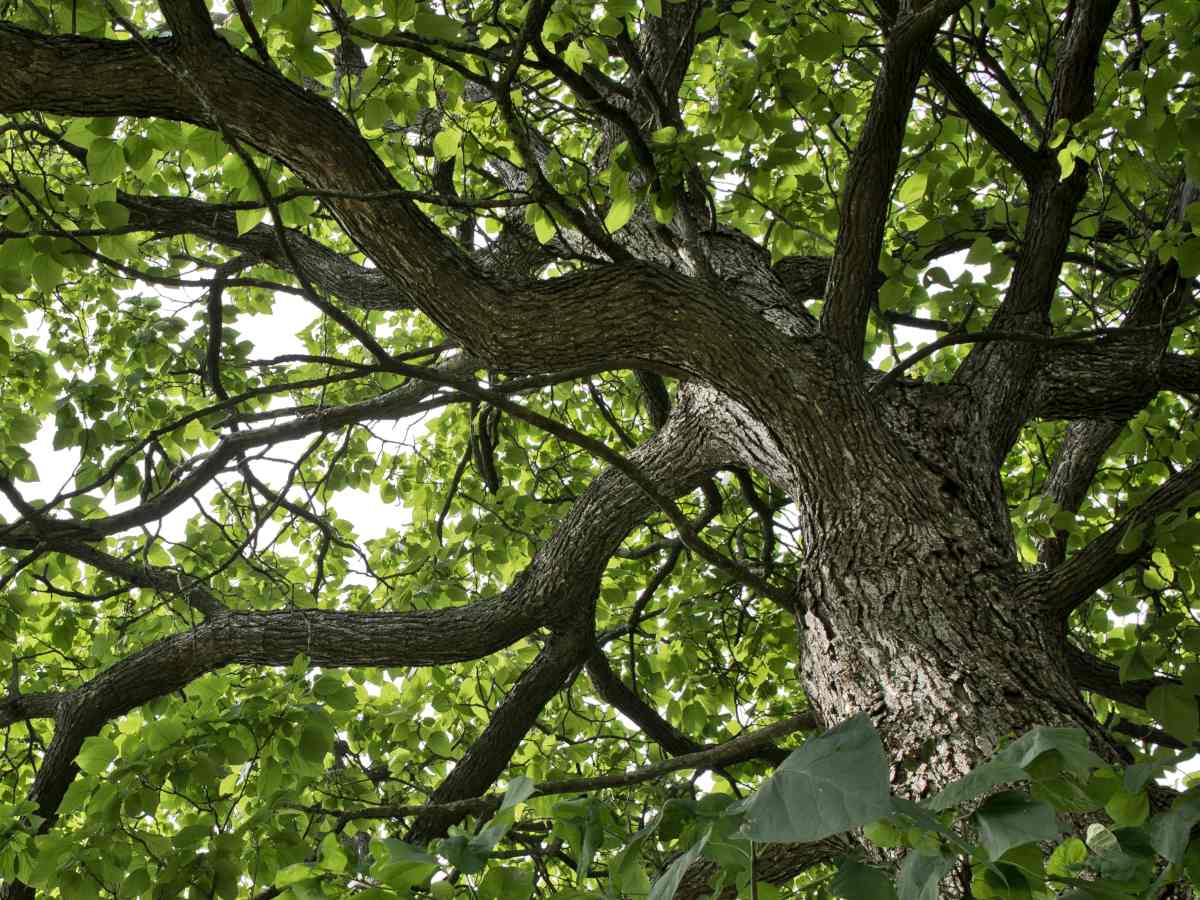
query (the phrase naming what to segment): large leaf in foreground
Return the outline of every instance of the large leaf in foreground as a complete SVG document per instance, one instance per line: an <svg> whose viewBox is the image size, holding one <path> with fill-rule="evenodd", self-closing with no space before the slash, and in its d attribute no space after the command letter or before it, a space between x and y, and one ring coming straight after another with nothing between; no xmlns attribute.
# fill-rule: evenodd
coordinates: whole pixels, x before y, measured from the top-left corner
<svg viewBox="0 0 1200 900"><path fill-rule="evenodd" d="M788 757L770 778L745 803L749 837L759 841L815 841L868 823L891 813L887 762L881 742L868 717L861 715L848 720L822 735L808 740Z"/></svg>

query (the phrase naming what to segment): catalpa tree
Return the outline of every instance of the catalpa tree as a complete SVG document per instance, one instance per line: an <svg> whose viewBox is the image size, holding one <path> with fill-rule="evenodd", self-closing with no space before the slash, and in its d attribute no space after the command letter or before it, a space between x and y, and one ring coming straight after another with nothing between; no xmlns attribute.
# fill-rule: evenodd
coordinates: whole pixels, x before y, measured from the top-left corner
<svg viewBox="0 0 1200 900"><path fill-rule="evenodd" d="M0 691L0 897L698 897L714 892L858 897L1144 897L1186 893L1196 800L1157 784L1197 740L1200 435L1196 421L1200 196L1200 9L1185 0L783 2L779 0L233 0L4 0L0 37Z"/></svg>

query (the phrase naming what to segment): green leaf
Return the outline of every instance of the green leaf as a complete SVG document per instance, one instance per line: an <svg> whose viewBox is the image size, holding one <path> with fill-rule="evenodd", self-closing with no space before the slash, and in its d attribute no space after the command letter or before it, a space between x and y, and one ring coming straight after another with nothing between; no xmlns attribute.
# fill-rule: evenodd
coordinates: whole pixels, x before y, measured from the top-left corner
<svg viewBox="0 0 1200 900"><path fill-rule="evenodd" d="M1027 770L1046 754L1057 753L1066 769L1077 774L1084 774L1104 762L1089 749L1087 736L1081 729L1037 727L1006 747L989 761L978 766L961 779L945 788L924 804L931 810L938 811L952 808L983 794L1000 785L1027 780Z"/></svg>
<svg viewBox="0 0 1200 900"><path fill-rule="evenodd" d="M317 873L309 863L300 862L287 866L278 872L274 880L274 885L278 887L286 887L313 878Z"/></svg>
<svg viewBox="0 0 1200 900"><path fill-rule="evenodd" d="M648 894L651 887L642 856L646 843L655 833L662 820L661 815L644 828L637 832L621 851L611 860L608 867L610 892L618 896L644 896Z"/></svg>
<svg viewBox="0 0 1200 900"><path fill-rule="evenodd" d="M338 873L346 871L348 859L335 833L328 833L322 841L320 847L320 866L327 871Z"/></svg>
<svg viewBox="0 0 1200 900"><path fill-rule="evenodd" d="M1169 811L1155 817L1150 824L1150 843L1157 852L1170 861L1177 864L1182 863L1189 843L1192 830L1200 821L1200 794L1194 789L1186 795L1177 799Z"/></svg>
<svg viewBox="0 0 1200 900"><path fill-rule="evenodd" d="M431 752L439 756L448 757L452 754L452 747L448 736L444 732L436 731L430 734L427 739L427 744Z"/></svg>
<svg viewBox="0 0 1200 900"><path fill-rule="evenodd" d="M903 845L903 834L893 823L886 819L882 819L875 822L867 824L863 829L864 836L877 846L884 848L895 848Z"/></svg>
<svg viewBox="0 0 1200 900"><path fill-rule="evenodd" d="M936 900L939 896L939 883L954 868L955 858L942 854L930 856L911 851L905 858L900 870L896 885L898 900Z"/></svg>
<svg viewBox="0 0 1200 900"><path fill-rule="evenodd" d="M316 722L309 722L304 725L301 732L299 746L301 756L307 761L318 764L323 763L326 754L331 751L333 742L333 735L331 731Z"/></svg>
<svg viewBox="0 0 1200 900"><path fill-rule="evenodd" d="M371 870L372 875L403 895L424 884L439 868L437 858L428 853L396 839L389 838L372 843L372 853L376 861Z"/></svg>
<svg viewBox="0 0 1200 900"><path fill-rule="evenodd" d="M240 236L251 230L265 218L267 211L265 207L250 209L238 209L235 214L237 229L237 234Z"/></svg>
<svg viewBox="0 0 1200 900"><path fill-rule="evenodd" d="M794 751L742 806L745 810L749 836L756 841L814 841L864 825L889 815L891 808L887 760L878 736L868 716L859 715L816 737L810 738Z"/></svg>
<svg viewBox="0 0 1200 900"><path fill-rule="evenodd" d="M478 889L479 900L527 900L533 893L533 868L489 867Z"/></svg>
<svg viewBox="0 0 1200 900"><path fill-rule="evenodd" d="M449 128L438 132L433 141L433 147L436 158L440 161L445 161L453 158L460 147L463 135L460 129L454 128Z"/></svg>
<svg viewBox="0 0 1200 900"><path fill-rule="evenodd" d="M1176 257L1180 272L1185 278L1193 278L1200 275L1200 238L1192 237L1187 240L1176 250Z"/></svg>
<svg viewBox="0 0 1200 900"><path fill-rule="evenodd" d="M528 209L527 218L533 226L536 238L540 244L545 244L556 235L555 223L550 215L539 207L531 205Z"/></svg>
<svg viewBox="0 0 1200 900"><path fill-rule="evenodd" d="M842 49L842 41L838 34L824 29L818 28L801 38L798 43L798 48L803 56L815 63L821 63L828 59Z"/></svg>
<svg viewBox="0 0 1200 900"><path fill-rule="evenodd" d="M1054 810L1047 804L1031 800L1026 794L1018 791L1005 791L989 797L973 816L978 829L980 841L992 860L997 860L1014 847L1027 843L1054 840L1061 831Z"/></svg>
<svg viewBox="0 0 1200 900"><path fill-rule="evenodd" d="M129 223L130 211L125 205L114 201L98 201L94 208L101 223L105 228L114 229L123 228Z"/></svg>
<svg viewBox="0 0 1200 900"><path fill-rule="evenodd" d="M1104 765L1104 761L1091 750L1086 732L1079 728L1037 726L1004 748L995 758L1014 764L1027 771L1047 753L1058 753L1066 770L1082 775Z"/></svg>
<svg viewBox="0 0 1200 900"><path fill-rule="evenodd" d="M385 101L377 97L371 97L364 102L362 111L363 123L366 128L374 130L382 128L384 124L392 120L392 112Z"/></svg>
<svg viewBox="0 0 1200 900"><path fill-rule="evenodd" d="M283 0L279 20L292 34L293 40L300 42L304 34L308 31L314 10L313 0Z"/></svg>
<svg viewBox="0 0 1200 900"><path fill-rule="evenodd" d="M836 897L846 898L846 900L896 900L897 894L891 881L883 871L852 860L846 860L840 866L829 887L831 893Z"/></svg>
<svg viewBox="0 0 1200 900"><path fill-rule="evenodd" d="M989 263L995 255L995 248L991 239L985 236L979 236L972 244L966 257L966 263L973 265L983 265Z"/></svg>
<svg viewBox="0 0 1200 900"><path fill-rule="evenodd" d="M426 9L421 9L416 12L413 22L413 29L423 37L434 40L457 41L462 37L462 30L460 24L455 20L432 12Z"/></svg>
<svg viewBox="0 0 1200 900"><path fill-rule="evenodd" d="M88 774L101 774L118 755L117 745L111 740L101 736L93 736L85 739L80 752L76 758L76 763L80 770Z"/></svg>
<svg viewBox="0 0 1200 900"><path fill-rule="evenodd" d="M1121 657L1119 668L1119 675L1121 683L1152 678L1155 674L1154 668L1142 652L1142 647L1136 646Z"/></svg>
<svg viewBox="0 0 1200 900"><path fill-rule="evenodd" d="M1120 788L1112 796L1105 805L1105 810L1118 826L1136 826L1145 821L1149 813L1149 799L1146 792L1129 793Z"/></svg>
<svg viewBox="0 0 1200 900"><path fill-rule="evenodd" d="M673 900L681 882L688 869L700 856L709 838L709 832L705 832L703 836L684 853L677 858L672 863L654 883L647 900Z"/></svg>
<svg viewBox="0 0 1200 900"><path fill-rule="evenodd" d="M125 170L125 161L123 152L120 144L113 140L106 138L99 138L94 141L88 149L86 158L88 171L92 178L99 182L110 181L121 175Z"/></svg>
<svg viewBox="0 0 1200 900"><path fill-rule="evenodd" d="M589 61L590 54L583 46L575 41L571 41L562 55L564 61L570 69L578 74L582 73L584 65Z"/></svg>
<svg viewBox="0 0 1200 900"><path fill-rule="evenodd" d="M60 283L62 279L62 266L48 254L40 254L34 258L31 268L34 281L40 290L48 293L54 290Z"/></svg>
<svg viewBox="0 0 1200 900"><path fill-rule="evenodd" d="M481 855L485 855L490 852L511 827L516 817L515 808L532 794L535 788L534 782L525 776L517 776L509 782L497 814L489 823L472 836L470 842L472 850Z"/></svg>
<svg viewBox="0 0 1200 900"><path fill-rule="evenodd" d="M1189 759L1194 755L1192 751L1187 750L1172 754L1158 753L1149 761L1128 766L1125 769L1122 782L1124 788L1127 792L1134 793L1141 791L1152 781L1166 771Z"/></svg>
<svg viewBox="0 0 1200 900"><path fill-rule="evenodd" d="M662 0L643 0L644 7L649 14L656 17L662 17Z"/></svg>
<svg viewBox="0 0 1200 900"><path fill-rule="evenodd" d="M174 717L167 717L156 720L145 729L146 739L151 748L157 750L164 750L177 745L182 741L186 731L184 724Z"/></svg>
<svg viewBox="0 0 1200 900"><path fill-rule="evenodd" d="M897 193L897 198L900 202L908 204L915 202L923 198L926 190L928 175L926 171L922 170L915 173L905 180Z"/></svg>
<svg viewBox="0 0 1200 900"><path fill-rule="evenodd" d="M1200 715L1198 715L1197 698L1191 691L1181 685L1163 684L1152 689L1147 697L1146 704L1146 711L1161 722L1166 731L1182 740L1189 742L1200 736Z"/></svg>
<svg viewBox="0 0 1200 900"><path fill-rule="evenodd" d="M611 233L615 233L625 226L631 218L635 209L636 203L631 195L623 195L614 199L604 222L606 229Z"/></svg>

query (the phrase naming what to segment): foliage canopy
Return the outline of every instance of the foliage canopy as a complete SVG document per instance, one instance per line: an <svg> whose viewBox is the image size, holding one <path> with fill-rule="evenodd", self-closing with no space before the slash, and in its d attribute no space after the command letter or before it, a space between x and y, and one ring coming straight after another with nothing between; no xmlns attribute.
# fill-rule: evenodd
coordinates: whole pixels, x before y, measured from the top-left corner
<svg viewBox="0 0 1200 900"><path fill-rule="evenodd" d="M0 897L126 897L699 897L713 885L853 898L1168 896L1200 871L1189 844L1200 801L1153 784L1196 748L1200 667L1196 279L1200 272L1200 10L1191 0L869 3L766 0L233 0L0 0L0 664L7 692L0 700Z"/></svg>

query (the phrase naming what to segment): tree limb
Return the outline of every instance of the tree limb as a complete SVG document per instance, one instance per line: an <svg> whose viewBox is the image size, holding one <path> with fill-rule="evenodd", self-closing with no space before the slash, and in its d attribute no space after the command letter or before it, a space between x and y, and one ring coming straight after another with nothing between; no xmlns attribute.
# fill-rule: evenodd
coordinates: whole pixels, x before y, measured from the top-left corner
<svg viewBox="0 0 1200 900"><path fill-rule="evenodd" d="M1197 502L1194 496L1200 489L1200 463L1196 463L1170 477L1135 508L1118 519L1107 531L1095 538L1056 568L1030 574L1018 589L1019 594L1041 603L1049 609L1061 613L1074 609L1105 584L1152 550L1155 544L1155 529L1159 515L1177 511L1189 515L1194 512Z"/></svg>

